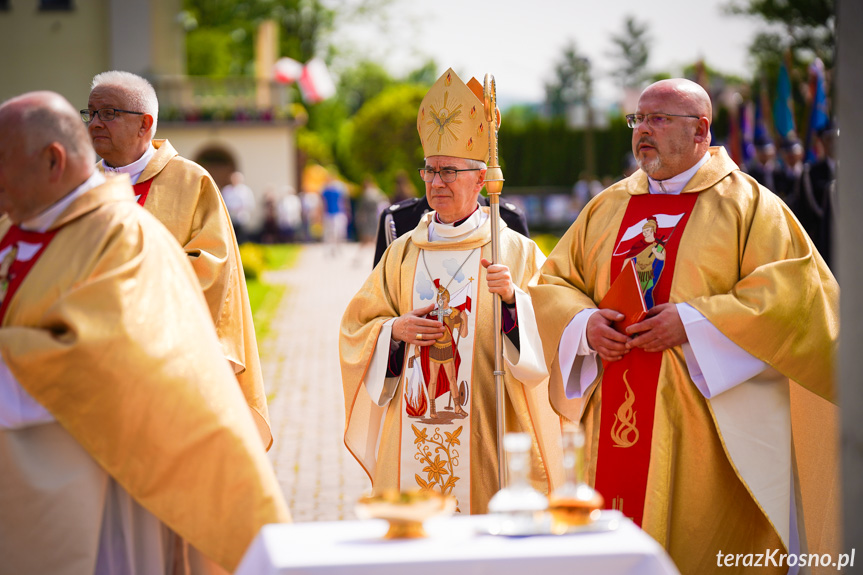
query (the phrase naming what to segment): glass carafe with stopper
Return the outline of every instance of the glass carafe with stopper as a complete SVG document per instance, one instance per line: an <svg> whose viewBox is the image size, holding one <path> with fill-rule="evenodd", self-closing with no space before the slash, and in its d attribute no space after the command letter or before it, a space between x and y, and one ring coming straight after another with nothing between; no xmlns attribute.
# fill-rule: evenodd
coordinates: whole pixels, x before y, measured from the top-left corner
<svg viewBox="0 0 863 575"><path fill-rule="evenodd" d="M504 445L507 469L507 485L495 494L489 504L489 511L494 517L490 532L505 535L523 535L547 531L547 516L548 500L546 496L532 487L529 481L531 437L525 433L507 433L504 438Z"/></svg>
<svg viewBox="0 0 863 575"><path fill-rule="evenodd" d="M568 422L563 425L562 436L562 459L565 475L565 483L553 491L549 498L549 508L552 518L552 532L560 534L595 521L599 516L604 503L602 496L585 482L584 455L585 436L581 424Z"/></svg>

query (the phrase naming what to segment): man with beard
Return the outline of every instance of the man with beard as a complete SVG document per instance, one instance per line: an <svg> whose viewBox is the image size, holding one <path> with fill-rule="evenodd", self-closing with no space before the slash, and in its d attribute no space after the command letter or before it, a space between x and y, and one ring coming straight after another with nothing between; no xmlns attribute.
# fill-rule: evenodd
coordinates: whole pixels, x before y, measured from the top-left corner
<svg viewBox="0 0 863 575"><path fill-rule="evenodd" d="M710 146L711 101L703 88L687 79L673 79L654 83L641 94L636 113L627 116L639 171L608 188L590 202L544 264L537 287L530 288L549 369L551 402L561 414L586 425L590 480L610 507L621 510L665 547L683 574L723 571L722 554L826 552L833 542L819 522L836 520L822 503L830 502L837 468L827 455L831 422L835 421L833 360L838 336L838 286L826 264L785 203L734 165L723 148ZM627 261L652 237L662 242L662 273L640 287L652 290L652 306L646 318L619 333L611 325L624 317L617 309L596 309ZM788 564L764 572L789 573Z"/></svg>

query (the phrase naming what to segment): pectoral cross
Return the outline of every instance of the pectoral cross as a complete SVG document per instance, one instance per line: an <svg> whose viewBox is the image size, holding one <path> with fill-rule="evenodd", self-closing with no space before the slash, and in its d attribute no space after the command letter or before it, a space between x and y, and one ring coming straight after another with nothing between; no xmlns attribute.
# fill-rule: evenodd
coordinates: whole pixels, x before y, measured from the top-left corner
<svg viewBox="0 0 863 575"><path fill-rule="evenodd" d="M444 299L441 294L437 300L437 308L431 312L431 315L436 316L438 321L443 322L443 318L448 317L453 310L449 307L444 308Z"/></svg>

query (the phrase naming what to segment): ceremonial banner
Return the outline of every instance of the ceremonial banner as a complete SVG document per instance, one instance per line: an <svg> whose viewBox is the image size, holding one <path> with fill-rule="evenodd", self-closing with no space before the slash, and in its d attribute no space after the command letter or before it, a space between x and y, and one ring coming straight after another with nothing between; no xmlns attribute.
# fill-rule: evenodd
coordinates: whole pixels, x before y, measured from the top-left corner
<svg viewBox="0 0 863 575"><path fill-rule="evenodd" d="M663 353L650 353L634 348L618 362L604 362L599 442L595 487L603 495L608 506L620 510L640 526L643 518L646 483L648 475L657 385ZM683 231L699 194L678 195L637 195L630 198L617 238L611 264L611 283L615 280L624 268L634 262L639 284L648 308L668 302L677 251Z"/></svg>

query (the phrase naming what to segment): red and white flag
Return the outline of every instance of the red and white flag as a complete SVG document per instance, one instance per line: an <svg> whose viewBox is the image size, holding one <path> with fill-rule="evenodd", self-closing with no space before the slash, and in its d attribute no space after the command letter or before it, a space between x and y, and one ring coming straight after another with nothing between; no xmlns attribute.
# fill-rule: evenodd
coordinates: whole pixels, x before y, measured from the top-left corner
<svg viewBox="0 0 863 575"><path fill-rule="evenodd" d="M336 88L331 76L324 61L318 58L315 58L306 63L298 81L303 99L308 103L317 103L332 97L336 92Z"/></svg>

